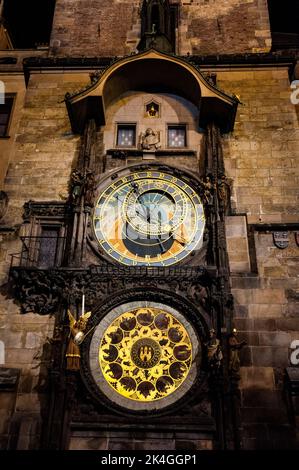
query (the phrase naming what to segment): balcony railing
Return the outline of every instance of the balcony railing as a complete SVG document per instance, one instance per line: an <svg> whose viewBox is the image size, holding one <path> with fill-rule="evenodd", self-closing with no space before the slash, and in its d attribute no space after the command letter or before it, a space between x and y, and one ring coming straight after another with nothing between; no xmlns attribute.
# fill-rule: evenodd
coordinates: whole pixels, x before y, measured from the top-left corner
<svg viewBox="0 0 299 470"><path fill-rule="evenodd" d="M65 237L47 236L30 236L26 237L20 237L22 242L22 249L20 253L12 255L12 266L31 267L47 268L60 267L63 263L65 251L65 244L66 240Z"/></svg>

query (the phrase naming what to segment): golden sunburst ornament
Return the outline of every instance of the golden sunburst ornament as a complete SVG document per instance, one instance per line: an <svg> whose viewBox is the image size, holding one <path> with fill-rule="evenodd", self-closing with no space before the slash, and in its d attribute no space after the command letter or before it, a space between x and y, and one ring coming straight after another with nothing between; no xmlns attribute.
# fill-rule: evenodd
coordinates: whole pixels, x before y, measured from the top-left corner
<svg viewBox="0 0 299 470"><path fill-rule="evenodd" d="M192 347L189 335L182 323L167 311L157 308L138 308L124 313L116 318L107 328L102 338L99 354L99 361L102 373L105 379L117 393L127 398L141 402L148 402L157 400L167 397L180 387L188 375L192 361Z"/></svg>

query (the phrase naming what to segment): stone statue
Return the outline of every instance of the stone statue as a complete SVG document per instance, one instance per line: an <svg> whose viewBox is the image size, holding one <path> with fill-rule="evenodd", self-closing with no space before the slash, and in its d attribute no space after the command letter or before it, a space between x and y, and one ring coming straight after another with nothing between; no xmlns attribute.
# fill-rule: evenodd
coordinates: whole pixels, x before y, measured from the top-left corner
<svg viewBox="0 0 299 470"><path fill-rule="evenodd" d="M67 370L80 370L80 360L81 356L80 351L80 345L83 341L85 337L85 333L88 321L91 315L91 312L83 313L77 321L73 316L69 309L68 314L70 326L70 330L69 341L66 354L67 362Z"/></svg>
<svg viewBox="0 0 299 470"><path fill-rule="evenodd" d="M216 336L215 330L211 328L210 332L210 336L209 339L205 344L205 345L207 352L207 356L208 366L212 369L218 369L220 366L223 359L223 354L221 348L220 341Z"/></svg>
<svg viewBox="0 0 299 470"><path fill-rule="evenodd" d="M212 204L213 202L213 194L215 187L214 183L213 185L212 177L209 175L207 175L202 183L204 188L204 198L207 204Z"/></svg>
<svg viewBox="0 0 299 470"><path fill-rule="evenodd" d="M150 150L154 151L160 148L161 147L160 140L158 133L154 131L150 128L149 128L144 132L146 133L141 134L141 146L143 150Z"/></svg>
<svg viewBox="0 0 299 470"><path fill-rule="evenodd" d="M0 191L0 221L5 215L7 210L8 204L8 197L5 191Z"/></svg>
<svg viewBox="0 0 299 470"><path fill-rule="evenodd" d="M225 175L223 173L218 181L218 196L221 204L223 208L225 215L228 211L230 206L230 199L231 187L229 182Z"/></svg>
<svg viewBox="0 0 299 470"><path fill-rule="evenodd" d="M233 375L237 377L239 377L240 365L239 350L241 350L247 343L243 341L239 343L237 337L237 330L233 328L233 332L229 335L228 339L229 353L229 372Z"/></svg>
<svg viewBox="0 0 299 470"><path fill-rule="evenodd" d="M92 207L94 203L94 195L95 191L96 183L94 175L92 171L88 171L86 176L85 185L85 196L84 201L86 206Z"/></svg>
<svg viewBox="0 0 299 470"><path fill-rule="evenodd" d="M71 190L72 202L76 205L79 201L80 197L82 193L82 188L84 184L85 179L84 176L79 170L75 169L72 173L71 178Z"/></svg>

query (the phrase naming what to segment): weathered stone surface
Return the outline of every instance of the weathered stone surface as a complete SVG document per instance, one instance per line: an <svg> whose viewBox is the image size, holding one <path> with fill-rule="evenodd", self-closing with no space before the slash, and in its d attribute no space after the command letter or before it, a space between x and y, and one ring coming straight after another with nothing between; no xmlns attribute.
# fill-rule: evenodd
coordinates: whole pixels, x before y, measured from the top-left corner
<svg viewBox="0 0 299 470"><path fill-rule="evenodd" d="M254 366L258 366L271 367L271 366L278 367L286 367L288 364L288 349L285 347L273 347L262 346L258 347L252 347L252 351L253 363Z"/></svg>
<svg viewBox="0 0 299 470"><path fill-rule="evenodd" d="M189 1L179 2L179 12L177 52L181 54L204 54L258 52L269 51L271 44L271 39L266 0L230 0L216 5L213 0L204 1L200 0ZM135 51L140 38L140 19L139 14L140 0L90 0L83 2L74 2L70 0L59 0L56 5L51 43L52 47L52 53L62 55L95 56L124 55Z"/></svg>
<svg viewBox="0 0 299 470"><path fill-rule="evenodd" d="M237 94L242 102L238 109L234 132L223 136L226 174L232 180L232 214L226 218L226 234L236 315L234 322L240 337L249 343L241 351L241 386L244 409L245 433L244 444L246 448L274 448L279 446L279 439L287 448L287 417L279 397L282 391L283 368L288 365L290 341L299 338L298 314L299 266L299 250L293 233L289 232L289 247L281 251L274 246L272 233L252 232L252 224L263 223L298 222L299 143L298 110L290 101L289 67L272 65L268 67L230 68L209 67L217 72L217 85L226 92ZM35 71L31 76L26 89L22 73L2 74L8 92L18 93L10 127L10 139L0 139L0 175L10 199L9 210L3 223L13 225L22 223L23 203L29 200L62 200L67 197L70 174L78 158L80 137L72 134L64 100L65 92L72 92L89 83L89 70L57 70L53 73ZM230 0L225 2L187 0L179 3L180 17L177 33L177 54L228 54L269 51L271 46L266 0ZM139 1L135 0L57 0L50 54L57 56L120 56L134 52L140 37ZM21 317L18 306L4 294L0 296L0 340L4 340L6 348L5 368L21 368L17 400L15 395L0 394L0 419L6 447L9 415L4 409L16 406L17 414L39 414L42 398L40 391L47 384L45 350L48 345L47 336L52 336L54 319L29 314ZM180 436L146 434L133 436L116 431L104 436L73 436L70 445L71 449L157 449L163 440L163 449L211 449L212 442ZM160 158L162 163L198 171L201 157L202 132L197 132L198 112L181 100L161 94L163 113L158 125L164 145L166 145L166 122L188 123L188 142L196 156ZM115 125L120 120L138 121L143 129L147 122L143 115L143 101L149 95L140 93L128 98L122 98L107 109L107 125L97 141L101 150L115 145ZM9 236L1 236L0 271L1 284L7 282L11 254L20 252L21 246L17 232ZM23 449L32 446L32 435L39 434L35 423L25 420L18 446ZM129 158L125 161L107 156L105 169L111 171L142 160ZM18 69L20 73L24 52L20 52Z"/></svg>
<svg viewBox="0 0 299 470"><path fill-rule="evenodd" d="M256 367L241 367L241 389L265 389L274 390L274 376L272 367L260 367L254 366Z"/></svg>

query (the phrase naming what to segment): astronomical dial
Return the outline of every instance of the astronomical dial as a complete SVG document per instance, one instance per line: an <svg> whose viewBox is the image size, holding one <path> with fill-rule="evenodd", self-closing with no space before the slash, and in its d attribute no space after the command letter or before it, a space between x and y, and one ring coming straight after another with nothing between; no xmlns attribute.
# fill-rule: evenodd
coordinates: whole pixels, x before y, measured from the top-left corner
<svg viewBox="0 0 299 470"><path fill-rule="evenodd" d="M162 399L171 394L182 385L188 375L192 361L192 346L189 335L182 323L168 312L158 308L137 308L123 314L116 318L108 327L104 333L99 350L99 363L104 378L117 393L131 400L142 402L148 402Z"/></svg>
<svg viewBox="0 0 299 470"><path fill-rule="evenodd" d="M156 171L142 171L117 179L107 187L97 201L94 213L94 231L101 248L109 255L117 261L125 265L169 266L182 260L192 251L201 247L205 222L203 206L199 197L190 185L180 179L169 174Z"/></svg>

